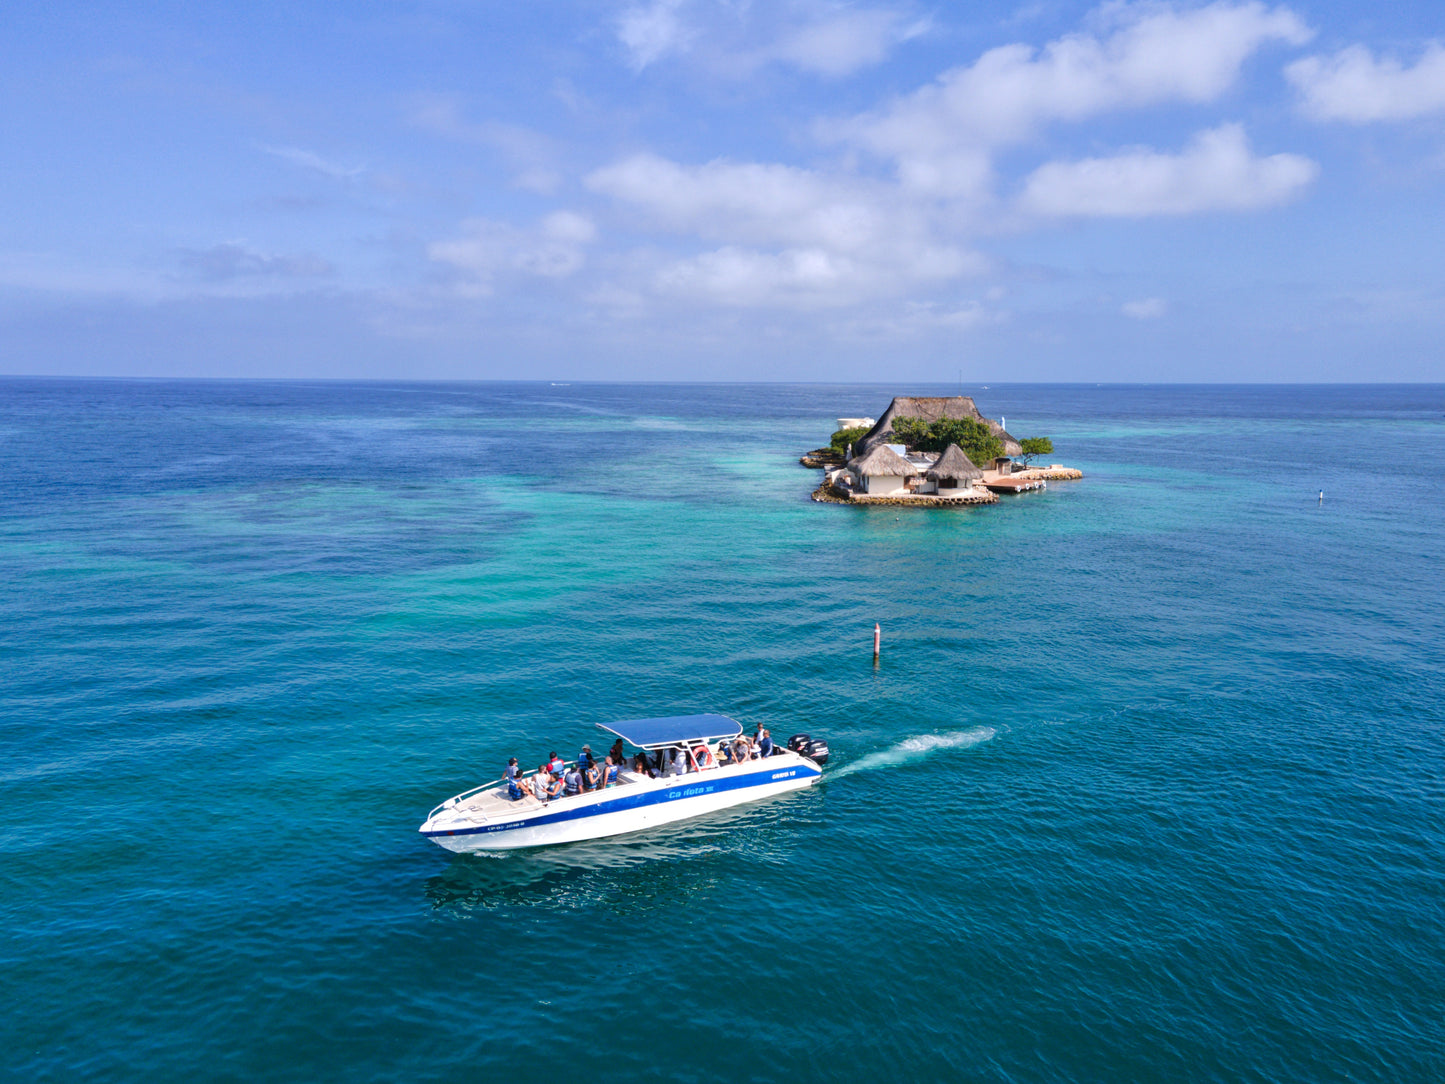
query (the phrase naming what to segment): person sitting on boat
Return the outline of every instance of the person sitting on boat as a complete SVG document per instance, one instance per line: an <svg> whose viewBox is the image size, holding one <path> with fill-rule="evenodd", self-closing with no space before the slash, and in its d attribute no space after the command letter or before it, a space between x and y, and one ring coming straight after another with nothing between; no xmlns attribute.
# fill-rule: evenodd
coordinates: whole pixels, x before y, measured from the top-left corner
<svg viewBox="0 0 1445 1084"><path fill-rule="evenodd" d="M624 745L623 740L619 737L613 744L609 750L609 755L612 757L613 763L619 767L625 763Z"/></svg>
<svg viewBox="0 0 1445 1084"><path fill-rule="evenodd" d="M589 774L596 768L596 761L592 753L590 744L585 744L577 758L577 765L582 775L582 790L590 790Z"/></svg>
<svg viewBox="0 0 1445 1084"><path fill-rule="evenodd" d="M653 770L646 751L640 751L634 756L633 766L633 770L638 774L650 777L655 777L655 773Z"/></svg>
<svg viewBox="0 0 1445 1084"><path fill-rule="evenodd" d="M765 728L760 730L760 739L757 744L757 755L761 758L766 758L772 755L774 750L774 746L768 729Z"/></svg>
<svg viewBox="0 0 1445 1084"><path fill-rule="evenodd" d="M532 789L535 799L545 802L548 798L553 779L552 775L547 764L543 764L538 767L537 773L532 780Z"/></svg>
<svg viewBox="0 0 1445 1084"><path fill-rule="evenodd" d="M747 738L741 736L733 743L732 750L732 756L735 763L743 763L749 760L751 756L751 747Z"/></svg>
<svg viewBox="0 0 1445 1084"><path fill-rule="evenodd" d="M583 773L575 764L563 774L563 795L572 796L581 793L583 788Z"/></svg>
<svg viewBox="0 0 1445 1084"><path fill-rule="evenodd" d="M517 757L510 758L504 771L505 789L510 799L517 800L523 796L522 779Z"/></svg>
<svg viewBox="0 0 1445 1084"><path fill-rule="evenodd" d="M549 800L563 796L565 788L565 782L562 775L549 773L550 777L546 792L546 799Z"/></svg>
<svg viewBox="0 0 1445 1084"><path fill-rule="evenodd" d="M601 769L599 787L603 789L617 785L620 763L609 753L604 764Z"/></svg>
<svg viewBox="0 0 1445 1084"><path fill-rule="evenodd" d="M675 746L669 750L667 762L664 775L682 775L687 773L688 769L687 751L685 747Z"/></svg>

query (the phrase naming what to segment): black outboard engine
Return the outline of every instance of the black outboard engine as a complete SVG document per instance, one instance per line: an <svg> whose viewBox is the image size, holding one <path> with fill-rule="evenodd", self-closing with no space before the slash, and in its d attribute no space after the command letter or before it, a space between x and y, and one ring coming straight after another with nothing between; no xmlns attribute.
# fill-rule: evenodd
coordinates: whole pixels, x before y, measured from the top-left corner
<svg viewBox="0 0 1445 1084"><path fill-rule="evenodd" d="M794 735L788 739L787 748L796 753L809 758L821 766L827 762L829 755L829 750L826 741L822 739L813 739L806 732Z"/></svg>

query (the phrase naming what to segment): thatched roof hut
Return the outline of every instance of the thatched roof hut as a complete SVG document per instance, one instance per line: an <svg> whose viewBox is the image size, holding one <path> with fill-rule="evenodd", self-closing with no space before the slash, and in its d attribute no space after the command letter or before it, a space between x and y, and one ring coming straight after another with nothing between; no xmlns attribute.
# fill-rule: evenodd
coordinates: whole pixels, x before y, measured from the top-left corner
<svg viewBox="0 0 1445 1084"><path fill-rule="evenodd" d="M950 488L966 488L967 483L982 478L983 473L968 457L957 444L950 444L939 459L926 473L925 477L942 485L946 481L954 483Z"/></svg>
<svg viewBox="0 0 1445 1084"><path fill-rule="evenodd" d="M983 423L1002 441L1004 453L1011 456L1022 454L1019 442L1005 431L999 423L983 416L970 396L924 397L899 396L893 399L889 407L858 444L859 449L867 449L882 443L892 430L894 420L900 417L915 418L928 423L944 419L969 419Z"/></svg>
<svg viewBox="0 0 1445 1084"><path fill-rule="evenodd" d="M875 476L888 476L907 477L919 474L919 468L909 462L886 445L880 443L870 451L850 464L859 477Z"/></svg>

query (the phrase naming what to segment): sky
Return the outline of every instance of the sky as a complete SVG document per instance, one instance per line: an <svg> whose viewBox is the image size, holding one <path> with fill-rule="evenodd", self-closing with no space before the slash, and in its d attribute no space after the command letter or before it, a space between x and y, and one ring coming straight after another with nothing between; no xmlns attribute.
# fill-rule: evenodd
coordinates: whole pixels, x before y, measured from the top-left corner
<svg viewBox="0 0 1445 1084"><path fill-rule="evenodd" d="M251 2L18 3L7 4L0 55L0 374L117 376L599 380L1355 382L1445 380L1445 7L1434 3L913 2L749 0Z"/></svg>

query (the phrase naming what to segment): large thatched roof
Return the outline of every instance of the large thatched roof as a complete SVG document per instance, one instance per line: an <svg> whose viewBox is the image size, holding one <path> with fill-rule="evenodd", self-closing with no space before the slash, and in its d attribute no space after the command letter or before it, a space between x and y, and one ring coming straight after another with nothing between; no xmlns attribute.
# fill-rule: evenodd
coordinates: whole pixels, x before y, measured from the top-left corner
<svg viewBox="0 0 1445 1084"><path fill-rule="evenodd" d="M885 444L879 444L864 456L854 461L852 465L860 476L897 476L904 477L919 474L919 468L905 460Z"/></svg>
<svg viewBox="0 0 1445 1084"><path fill-rule="evenodd" d="M926 473L927 478L937 481L945 479L962 480L983 478L983 473L956 444L950 444L939 459Z"/></svg>
<svg viewBox="0 0 1445 1084"><path fill-rule="evenodd" d="M991 432L1002 441L1004 454L1012 456L1022 454L1019 442L1004 430L999 423L983 416L970 396L926 397L900 396L893 399L889 407L875 425L858 443L859 450L866 449L882 443L891 431L895 419L901 417L916 418L929 423L945 418L954 419L971 419L986 424Z"/></svg>

